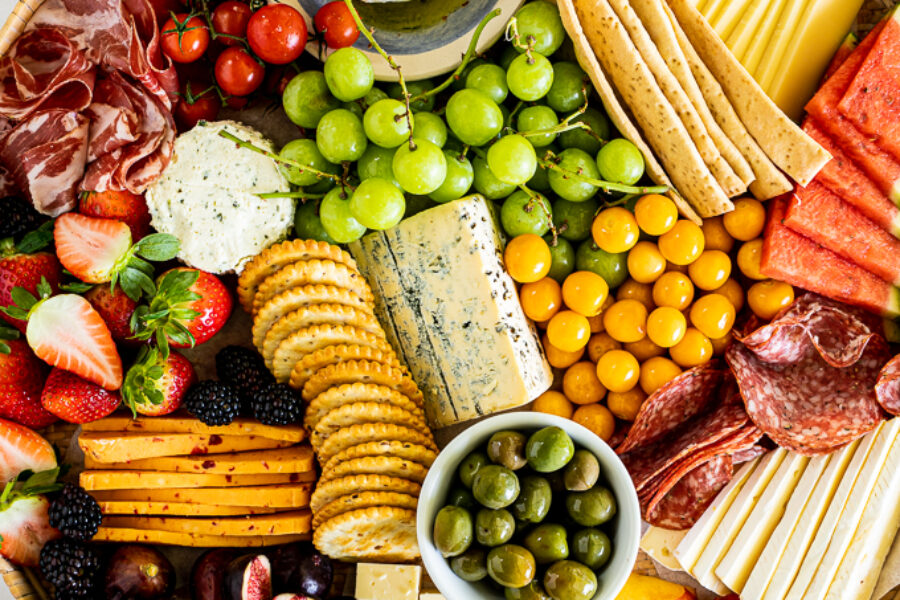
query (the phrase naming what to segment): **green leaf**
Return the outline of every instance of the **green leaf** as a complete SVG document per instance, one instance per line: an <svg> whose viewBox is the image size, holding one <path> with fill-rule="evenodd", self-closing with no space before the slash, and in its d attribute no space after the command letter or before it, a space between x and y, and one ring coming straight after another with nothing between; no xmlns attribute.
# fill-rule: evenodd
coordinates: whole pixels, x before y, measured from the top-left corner
<svg viewBox="0 0 900 600"><path fill-rule="evenodd" d="M146 236L135 245L135 250L136 254L153 261L164 261L174 259L180 249L180 241L174 236L169 234L157 233Z"/></svg>
<svg viewBox="0 0 900 600"><path fill-rule="evenodd" d="M195 344L195 340L193 335L184 325L177 321L169 322L169 327L165 328L168 336L172 341L182 346L189 346L193 347Z"/></svg>
<svg viewBox="0 0 900 600"><path fill-rule="evenodd" d="M199 278L200 273L196 270L173 270L165 274L159 284L160 291L166 295L174 293L186 293L196 283Z"/></svg>
<svg viewBox="0 0 900 600"><path fill-rule="evenodd" d="M31 254L43 249L50 245L53 241L53 233L54 221L47 221L37 229L26 234L17 246L18 251L25 254Z"/></svg>
<svg viewBox="0 0 900 600"><path fill-rule="evenodd" d="M42 276L41 279L36 288L39 295L42 299L49 297L52 293L52 289L46 277Z"/></svg>
<svg viewBox="0 0 900 600"><path fill-rule="evenodd" d="M11 353L11 350L8 344L1 342L0 343L0 354L2 354L7 355Z"/></svg>
<svg viewBox="0 0 900 600"><path fill-rule="evenodd" d="M0 311L15 319L26 320L28 316L28 311L17 307L12 305L5 307L0 307Z"/></svg>
<svg viewBox="0 0 900 600"><path fill-rule="evenodd" d="M74 281L72 282L63 283L59 285L60 290L67 292L78 294L84 294L95 286L92 284L86 283L79 281Z"/></svg>
<svg viewBox="0 0 900 600"><path fill-rule="evenodd" d="M137 302L145 291L151 296L155 290L153 282L147 275L138 269L131 268L127 268L121 272L120 279L120 285L128 297Z"/></svg>
<svg viewBox="0 0 900 600"><path fill-rule="evenodd" d="M156 339L158 348L163 359L166 360L168 359L170 349L169 348L168 338L164 329L159 327L156 331Z"/></svg>
<svg viewBox="0 0 900 600"><path fill-rule="evenodd" d="M0 340L5 340L18 339L21 334L17 329L4 325L0 325Z"/></svg>
<svg viewBox="0 0 900 600"><path fill-rule="evenodd" d="M37 303L37 298L24 288L15 286L11 292L11 297L16 306L27 312Z"/></svg>
<svg viewBox="0 0 900 600"><path fill-rule="evenodd" d="M155 269L150 263L138 257L133 256L128 260L127 266L133 268L138 269L149 277L153 277Z"/></svg>

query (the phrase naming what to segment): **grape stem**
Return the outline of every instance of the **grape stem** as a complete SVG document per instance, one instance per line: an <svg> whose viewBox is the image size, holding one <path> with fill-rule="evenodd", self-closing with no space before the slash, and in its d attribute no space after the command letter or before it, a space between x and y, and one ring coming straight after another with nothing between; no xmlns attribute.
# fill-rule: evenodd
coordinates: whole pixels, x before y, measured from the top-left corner
<svg viewBox="0 0 900 600"><path fill-rule="evenodd" d="M297 191L289 192L276 192L256 193L255 195L259 198L263 199L278 198L290 198L313 199L319 199L324 197L324 194L313 194L305 192L302 189Z"/></svg>
<svg viewBox="0 0 900 600"><path fill-rule="evenodd" d="M251 143L241 139L227 131L221 130L218 134L222 137L237 144L238 146L263 155L279 163L285 164L299 169L301 173L306 172L314 174L320 178L327 178L339 183L341 181L341 177L315 169L315 168L297 161L283 157L276 153L257 146Z"/></svg>
<svg viewBox="0 0 900 600"><path fill-rule="evenodd" d="M533 191L524 184L520 184L518 187L528 195L529 200L525 207L527 212L533 211L536 204L541 209L545 216L549 225L550 230L552 233L552 246L556 247L558 238L558 233L552 218L552 215L543 201L541 195Z"/></svg>
<svg viewBox="0 0 900 600"><path fill-rule="evenodd" d="M533 35L528 35L526 39L527 44L522 44L520 35L518 31L516 18L514 15L507 24L506 32L504 37L505 41L511 42L514 46L523 50L528 58L528 64L534 64L535 60L532 53L534 48L535 41L536 41Z"/></svg>
<svg viewBox="0 0 900 600"><path fill-rule="evenodd" d="M547 151L543 158L539 159L540 166L560 173L566 178L572 178L595 186L607 193L611 192L618 192L628 194L662 194L669 190L668 186L632 186L588 177L581 173L569 170L562 167L558 164L554 160L559 158L551 151Z"/></svg>

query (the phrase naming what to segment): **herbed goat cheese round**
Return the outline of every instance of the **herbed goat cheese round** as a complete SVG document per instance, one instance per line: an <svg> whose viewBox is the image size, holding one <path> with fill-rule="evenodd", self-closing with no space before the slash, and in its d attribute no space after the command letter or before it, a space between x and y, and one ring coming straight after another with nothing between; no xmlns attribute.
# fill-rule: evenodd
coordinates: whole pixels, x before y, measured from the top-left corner
<svg viewBox="0 0 900 600"><path fill-rule="evenodd" d="M274 160L221 137L218 132L224 130L256 146L275 152L274 144L254 129L232 121L220 121L199 124L176 138L173 159L160 178L145 193L154 228L158 231L174 235L181 241L181 247L178 257L189 265L212 273L239 272L247 261L275 242L285 237L293 224L295 203L291 198L260 198L257 194L290 191L290 186Z"/></svg>

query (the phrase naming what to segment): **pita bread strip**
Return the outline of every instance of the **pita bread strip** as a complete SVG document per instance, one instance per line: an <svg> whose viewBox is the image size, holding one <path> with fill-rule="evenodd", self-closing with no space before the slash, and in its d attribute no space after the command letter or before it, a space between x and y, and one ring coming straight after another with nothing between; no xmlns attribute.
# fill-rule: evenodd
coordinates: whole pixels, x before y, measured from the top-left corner
<svg viewBox="0 0 900 600"><path fill-rule="evenodd" d="M710 172L674 109L666 99L651 72L640 56L623 25L607 0L577 0L575 4L576 12L597 57L634 115L638 125L657 154L678 189L702 217L710 217L732 210L733 206Z"/></svg>
<svg viewBox="0 0 900 600"><path fill-rule="evenodd" d="M666 0L688 38L712 73L719 82L743 123L769 157L786 173L803 186L807 185L831 158L830 154L804 132L779 109L734 56L701 14L686 0Z"/></svg>
<svg viewBox="0 0 900 600"><path fill-rule="evenodd" d="M666 98L684 125L704 162L728 197L736 196L746 191L747 187L737 176L722 156L709 135L703 122L678 80L670 70L657 47L638 16L629 4L628 0L609 0L614 11L625 28L644 62L649 69Z"/></svg>
<svg viewBox="0 0 900 600"><path fill-rule="evenodd" d="M577 18L572 0L557 0L564 27L573 43L577 59L584 70L590 77L607 114L622 136L635 144L644 156L647 174L654 183L670 187L670 191L666 193L675 203L681 215L699 225L702 221L695 211L677 191L663 168L621 104L600 66L590 46Z"/></svg>
<svg viewBox="0 0 900 600"><path fill-rule="evenodd" d="M776 197L792 190L794 186L775 165L749 133L725 94L721 86L701 59L667 5L661 0L656 0L665 12L697 83L716 120L728 136L737 146L750 164L756 176L755 181L750 184L750 190L760 201Z"/></svg>

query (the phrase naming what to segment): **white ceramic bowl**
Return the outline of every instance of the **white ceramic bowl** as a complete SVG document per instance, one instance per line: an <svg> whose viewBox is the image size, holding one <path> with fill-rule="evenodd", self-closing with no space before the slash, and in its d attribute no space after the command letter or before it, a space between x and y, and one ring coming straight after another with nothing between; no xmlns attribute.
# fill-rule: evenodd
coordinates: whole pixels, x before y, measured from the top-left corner
<svg viewBox="0 0 900 600"><path fill-rule="evenodd" d="M504 430L517 430L527 434L548 426L558 426L570 435L577 447L591 451L599 460L602 474L601 481L606 481L616 497L618 508L612 531L613 555L598 577L598 591L593 600L612 600L622 588L635 563L639 544L641 521L638 499L632 482L624 466L612 449L591 431L568 419L536 412L514 412L487 419L467 429L453 440L438 456L426 478L420 495L417 513L417 534L419 547L426 570L437 587L448 600L503 600L503 596L481 582L473 584L465 581L454 574L433 543L433 522L438 511L444 506L459 464L469 453L478 448L483 448L492 434Z"/></svg>

